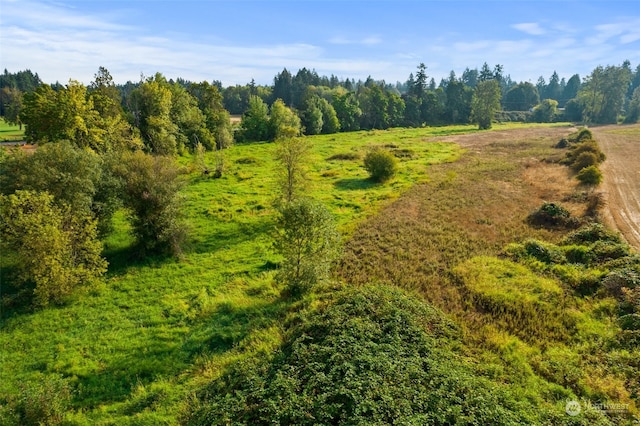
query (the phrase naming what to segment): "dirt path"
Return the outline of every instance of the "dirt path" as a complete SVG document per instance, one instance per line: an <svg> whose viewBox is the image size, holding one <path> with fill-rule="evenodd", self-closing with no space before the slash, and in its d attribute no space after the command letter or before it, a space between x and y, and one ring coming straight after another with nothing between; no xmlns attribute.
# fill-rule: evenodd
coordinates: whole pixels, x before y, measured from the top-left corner
<svg viewBox="0 0 640 426"><path fill-rule="evenodd" d="M640 124L631 126L607 126L591 128L593 135L608 158L601 166L605 178L603 185L607 199L607 220L610 226L617 228L625 238L629 244L640 250Z"/></svg>

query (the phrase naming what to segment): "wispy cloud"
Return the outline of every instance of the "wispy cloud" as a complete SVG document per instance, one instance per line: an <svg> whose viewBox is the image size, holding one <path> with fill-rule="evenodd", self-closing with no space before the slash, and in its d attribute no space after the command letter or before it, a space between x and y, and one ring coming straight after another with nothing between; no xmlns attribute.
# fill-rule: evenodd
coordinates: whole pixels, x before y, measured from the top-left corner
<svg viewBox="0 0 640 426"><path fill-rule="evenodd" d="M342 45L362 45L371 46L379 44L383 41L380 37L372 35L373 36L369 36L359 39L355 39L342 36L335 36L329 39L329 44Z"/></svg>
<svg viewBox="0 0 640 426"><path fill-rule="evenodd" d="M536 36L543 35L547 33L547 31L541 27L539 23L530 22L528 23L520 23L511 25L511 27L518 30L530 35L534 35Z"/></svg>
<svg viewBox="0 0 640 426"><path fill-rule="evenodd" d="M85 12L60 4L38 0L0 0L2 7L0 18L1 66L13 72L27 68L39 73L44 81L65 83L70 77L89 84L99 66L105 66L118 82L137 81L141 76L161 72L169 78L180 77L196 81L219 79L225 85L244 84L253 79L267 85L284 66L293 72L301 67L313 68L321 75L335 74L344 78L365 78L369 74L378 79L404 81L420 62L425 62L431 75L437 80L455 70L459 75L465 67L501 64L514 79L535 81L540 74L548 77L555 70L565 78L576 72L583 76L600 64L618 64L627 59L637 62L640 49L640 17L594 19L580 26L553 19L537 22L506 23L495 31L482 32L482 37L472 37L460 27L450 32L444 22L442 28L430 34L422 29L404 28L399 24L389 28L372 22L367 27L345 30L339 26L324 25L307 31L291 32L282 40L272 28L256 26L254 34L245 40L236 33L216 27L206 28L196 37L180 25L146 26L140 2L113 2L109 12ZM295 24L303 29L306 23L301 19ZM366 33L373 27L377 33Z"/></svg>

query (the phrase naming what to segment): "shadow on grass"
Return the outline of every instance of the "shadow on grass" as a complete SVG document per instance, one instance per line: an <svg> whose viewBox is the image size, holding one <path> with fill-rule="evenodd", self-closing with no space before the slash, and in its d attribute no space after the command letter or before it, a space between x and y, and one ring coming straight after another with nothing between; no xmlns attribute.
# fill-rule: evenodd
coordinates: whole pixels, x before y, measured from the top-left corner
<svg viewBox="0 0 640 426"><path fill-rule="evenodd" d="M190 246L189 250L198 253L214 252L218 250L226 248L249 241L254 240L260 236L267 234L273 230L274 226L273 218L269 217L265 217L248 223L236 222L230 222L217 226L216 230L200 236L190 242Z"/></svg>
<svg viewBox="0 0 640 426"><path fill-rule="evenodd" d="M192 320L185 320L192 323L188 333L183 333L184 339L178 339L164 328L147 329L146 338L141 338L136 346L128 350L121 350L99 373L78 377L78 393L74 408L91 409L101 405L116 402L126 402L124 409L129 416L146 409L148 404L154 404L154 398L147 398L141 401L135 394L135 387L140 386L148 386L157 381L177 376L188 369L197 368L198 362L216 354L222 354L235 348L254 331L268 328L281 319L288 305L279 299L272 302L255 303L250 306L236 306L230 302L223 302L209 307L197 306L199 302L195 299L191 301L195 309L201 308L201 314ZM185 318L175 319L179 322L184 322Z"/></svg>
<svg viewBox="0 0 640 426"><path fill-rule="evenodd" d="M336 189L343 190L367 190L371 188L375 187L379 185L378 183L370 179L354 178L344 178L346 179L341 179L335 182L334 185Z"/></svg>

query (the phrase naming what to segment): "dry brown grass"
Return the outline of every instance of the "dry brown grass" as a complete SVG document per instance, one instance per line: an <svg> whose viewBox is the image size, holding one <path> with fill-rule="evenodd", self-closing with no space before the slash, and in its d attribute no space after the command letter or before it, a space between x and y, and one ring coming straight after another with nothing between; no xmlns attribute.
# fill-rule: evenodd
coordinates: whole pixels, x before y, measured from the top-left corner
<svg viewBox="0 0 640 426"><path fill-rule="evenodd" d="M338 270L338 275L349 283L390 282L401 287L420 291L427 300L447 312L459 315L467 304L451 276L451 269L462 261L478 255L498 255L506 244L532 237L556 242L565 232L530 228L525 221L527 215L546 201L570 199L576 188L565 167L540 161L557 152L552 145L570 131L562 128L490 132L450 137L444 140L456 141L468 150L458 162L431 166L429 170L430 183L415 186L398 200L358 227L352 238L346 245L344 259ZM579 202L562 203L575 212L584 211Z"/></svg>

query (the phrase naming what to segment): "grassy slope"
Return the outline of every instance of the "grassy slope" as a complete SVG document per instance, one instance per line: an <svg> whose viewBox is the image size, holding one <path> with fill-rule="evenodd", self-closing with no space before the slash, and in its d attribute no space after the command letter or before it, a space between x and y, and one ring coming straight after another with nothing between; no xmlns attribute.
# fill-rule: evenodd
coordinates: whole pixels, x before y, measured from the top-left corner
<svg viewBox="0 0 640 426"><path fill-rule="evenodd" d="M174 421L187 394L223 371L226 365L239 357L275 347L280 341L280 321L288 307L279 297L279 290L271 279L272 264L278 260L271 250L270 232L273 218L272 200L275 193L272 161L273 144L249 144L235 147L225 153L227 169L222 179L209 179L192 172L186 191L186 212L192 231L191 247L181 262L150 259L135 263L130 260L128 249L130 243L124 218L117 217L119 232L106 242L106 252L111 264L108 278L103 286L81 295L66 305L33 312L14 306L4 307L0 336L0 398L15 394L23 384L36 383L46 374L56 373L68 377L76 390L71 418L80 423L99 424L138 422L153 424ZM313 164L309 171L310 194L324 201L336 215L343 232L349 233L355 222L375 212L415 183L428 181L429 164L456 160L461 150L453 144L425 143L425 139L440 134L474 132L470 125L443 129L423 129L364 132L313 137ZM360 161L324 161L334 154L355 152L362 156L371 145L395 144L405 152L398 176L384 186L368 182Z"/></svg>

